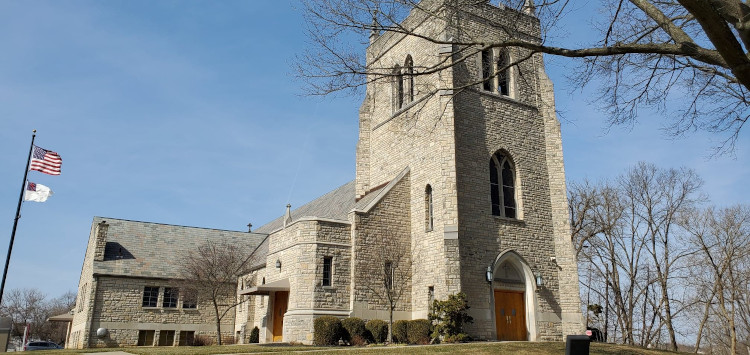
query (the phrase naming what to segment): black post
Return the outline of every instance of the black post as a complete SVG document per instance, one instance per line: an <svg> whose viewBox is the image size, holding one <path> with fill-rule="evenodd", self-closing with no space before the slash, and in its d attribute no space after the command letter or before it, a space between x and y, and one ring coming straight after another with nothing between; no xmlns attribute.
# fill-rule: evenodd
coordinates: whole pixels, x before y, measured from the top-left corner
<svg viewBox="0 0 750 355"><path fill-rule="evenodd" d="M6 280L8 268L18 222L20 218L20 211L26 186L29 167L31 157L34 145L35 136L36 130L33 130L32 139L26 166L20 194L15 218L11 236L6 260L2 278L2 281L0 285L0 303L1 305L4 292L4 288Z"/></svg>

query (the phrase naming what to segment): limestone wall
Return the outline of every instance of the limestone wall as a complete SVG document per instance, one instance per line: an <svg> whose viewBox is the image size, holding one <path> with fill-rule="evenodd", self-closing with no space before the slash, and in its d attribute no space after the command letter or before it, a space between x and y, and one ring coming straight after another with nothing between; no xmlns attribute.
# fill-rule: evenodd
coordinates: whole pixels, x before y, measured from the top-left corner
<svg viewBox="0 0 750 355"><path fill-rule="evenodd" d="M163 308L164 287L176 287L180 285L168 280L130 278L99 276L98 281L99 291L94 298L91 328L93 334L100 328L105 328L109 330L109 335L102 340L92 335L89 341L88 347L106 347L133 346L137 344L139 330L154 330L158 331L174 330L177 334L181 331L194 331L197 336L203 334L211 338L215 338L215 316L210 300L204 299L199 299L196 309L184 309L182 295L178 296L178 303L176 308ZM147 286L160 287L157 307L142 307L144 288ZM229 312L222 320L222 333L225 338L231 338L234 324L234 312ZM222 301L222 303L233 302L231 299Z"/></svg>
<svg viewBox="0 0 750 355"><path fill-rule="evenodd" d="M262 273L266 279L266 284L287 278L290 285L290 292L287 312L284 317L283 336L284 341L294 341L311 344L313 331L313 318L322 315L348 315L351 291L349 277L351 254L350 227L348 223L320 220L308 220L302 219L271 235L269 241L269 250L267 256L266 268ZM275 295L273 293L263 300L256 300L255 321L263 327L261 342L269 342L272 338L273 317L272 312ZM332 286L322 286L323 257L332 257ZM281 268L276 268L277 260L281 263Z"/></svg>
<svg viewBox="0 0 750 355"><path fill-rule="evenodd" d="M427 314L429 289L433 288L436 295L443 297L460 289L460 264L445 260L458 260L458 255L446 255L446 252L457 252L457 248L447 248L455 234L458 220L455 165L454 123L451 97L452 71L450 67L442 72L414 76L414 101L405 100L400 110L395 103L393 77L385 77L368 85L366 100L360 111L360 137L357 154L357 194L362 196L365 184L370 189L388 183L406 168L410 168L409 187L409 202L404 206L409 212L409 231L413 265L414 272L411 295L413 318L425 318ZM408 55L412 57L415 72L448 58L439 45L415 37L386 32L372 43L367 54L372 70L382 72L381 68L402 67ZM439 37L444 36L445 25L440 22L424 22L424 16L415 10L404 23L419 33ZM429 231L425 226L425 190L428 185L433 189L433 228Z"/></svg>
<svg viewBox="0 0 750 355"><path fill-rule="evenodd" d="M71 326L71 333L69 341L66 344L66 348L79 349L84 347L88 342L88 329L90 328L91 316L93 310L91 302L96 287L93 275L93 263L97 248L97 236L99 229L98 223L103 222L95 218L90 231L89 239L83 262L78 288L73 320Z"/></svg>
<svg viewBox="0 0 750 355"><path fill-rule="evenodd" d="M411 241L411 221L409 205L411 198L410 174L406 174L369 212L353 212L349 218L354 220L353 245L354 263L352 270L353 292L352 316L367 319L389 319L388 304L383 284L385 262L391 261L396 269L393 275L393 293L401 295L396 304L395 319L410 319L412 310L413 260Z"/></svg>

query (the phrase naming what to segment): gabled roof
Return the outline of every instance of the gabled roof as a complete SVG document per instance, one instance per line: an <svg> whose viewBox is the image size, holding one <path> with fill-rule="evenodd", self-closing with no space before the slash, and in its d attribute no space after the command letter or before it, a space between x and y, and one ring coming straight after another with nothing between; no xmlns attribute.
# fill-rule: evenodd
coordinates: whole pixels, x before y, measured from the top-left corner
<svg viewBox="0 0 750 355"><path fill-rule="evenodd" d="M329 219L343 221L348 221L348 214L353 211L362 212L368 212L409 172L411 168L407 167L393 179L387 183L372 189L358 201L355 200L355 181L351 181L328 193L296 209L291 212L291 223L303 219ZM253 260L253 269L260 268L265 265L265 257L268 252L268 238L266 238L254 252ZM270 234L283 228L285 215L281 216L259 228L255 232Z"/></svg>
<svg viewBox="0 0 750 355"><path fill-rule="evenodd" d="M109 226L107 231L104 261L93 261L93 273L99 274L136 277L173 279L180 278L179 260L190 251L207 242L227 243L246 250L250 254L262 242L266 235L262 234L172 225L98 217L94 217L92 233L96 232L96 225L105 220Z"/></svg>
<svg viewBox="0 0 750 355"><path fill-rule="evenodd" d="M366 212L379 202L411 169L407 167L386 184L376 187L369 191L358 201L355 200L355 179L296 209L291 212L291 224L303 218L318 219L329 219L343 221L348 221L348 216L349 212L354 211ZM283 228L285 215L283 215L255 230L258 233L271 234Z"/></svg>
<svg viewBox="0 0 750 355"><path fill-rule="evenodd" d="M303 218L315 218L330 219L344 221L348 220L347 214L355 207L355 181L353 180L296 209L291 212L292 223ZM283 215L255 230L258 233L265 233L270 234L284 227L284 217Z"/></svg>

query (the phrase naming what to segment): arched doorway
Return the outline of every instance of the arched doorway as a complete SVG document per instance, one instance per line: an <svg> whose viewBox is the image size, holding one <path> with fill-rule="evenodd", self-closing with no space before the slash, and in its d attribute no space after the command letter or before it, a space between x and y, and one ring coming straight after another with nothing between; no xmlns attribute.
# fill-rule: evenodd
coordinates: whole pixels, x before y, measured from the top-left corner
<svg viewBox="0 0 750 355"><path fill-rule="evenodd" d="M536 340L535 306L536 302L535 291L535 284L531 270L522 257L513 251L506 251L498 256L493 266L492 295L497 340L515 341Z"/></svg>

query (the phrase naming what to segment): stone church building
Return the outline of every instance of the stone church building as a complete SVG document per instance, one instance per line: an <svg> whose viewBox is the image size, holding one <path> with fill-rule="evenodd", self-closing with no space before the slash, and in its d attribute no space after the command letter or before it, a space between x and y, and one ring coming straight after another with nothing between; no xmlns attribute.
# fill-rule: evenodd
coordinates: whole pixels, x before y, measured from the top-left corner
<svg viewBox="0 0 750 355"><path fill-rule="evenodd" d="M254 231L269 235L255 252L255 271L240 280L237 293L248 300L237 311L235 330L239 339L246 340L253 326L259 327L261 343L278 341L312 343L314 318L327 316L389 319L386 304L378 291L385 284L405 289L396 306L395 319L427 318L431 302L457 292L466 292L474 321L466 330L474 339L523 340L562 340L564 335L583 332L576 259L570 239L560 128L555 112L552 85L545 72L541 55L517 48L477 50L475 55L435 74L412 76L423 68L459 60L454 47L433 43L418 37L391 32L372 35L365 57L369 68L393 68L388 79L369 81L360 111L355 180L307 204L288 213ZM454 27L427 17L415 9L402 24L425 36L479 41L515 37L540 40L540 25L531 8L523 12L479 1L477 5L454 13ZM452 11L440 1L423 1L422 5L434 11ZM508 65L529 56L514 67Z"/></svg>
<svg viewBox="0 0 750 355"><path fill-rule="evenodd" d="M230 243L245 250L254 250L266 236L261 234L161 224L100 217L94 217L79 282L75 308L70 313L66 348L75 349L99 347L152 346L193 345L194 339L199 335L215 336L214 312L210 300L194 299L179 291L181 272L179 264L182 257L203 244L214 242ZM222 330L224 338L231 338L234 321L234 313L222 319Z"/></svg>
<svg viewBox="0 0 750 355"><path fill-rule="evenodd" d="M243 300L227 327L239 342L247 342L253 327L260 328L260 342L313 342L313 319L326 315L388 320L389 314L382 289L399 290L394 319L427 318L432 300L442 300L455 293L466 292L473 321L465 330L474 339L502 340L561 341L565 335L583 333L576 259L570 237L560 126L555 114L553 86L545 72L541 54L517 48L477 48L465 61L455 46L433 43L417 36L388 32L372 34L366 54L368 68L387 68L392 73L386 79L369 81L360 111L355 180L293 210L250 233L218 231L217 237L234 238L252 254L253 272L238 279L238 297ZM91 308L89 318L76 316L73 326L72 347L107 346L93 335L106 318L110 339L121 345L161 345L162 329L168 339L162 344L178 345L183 333L204 331L207 314L199 315L201 304L185 309L183 300L175 300L175 309L142 307L148 291L158 305L168 296L172 277L160 266L147 263L148 275L120 261L118 278L100 277L95 291L87 260L97 260L100 245L94 242L94 251L88 251L79 287L79 300L100 299L109 307ZM402 24L425 36L478 42L512 38L541 41L540 24L531 7L522 12L485 2L455 11L439 0L424 0L423 6L435 12L452 14L450 23L429 18L415 9ZM180 242L155 243L150 247L166 251L189 244L192 229L174 226L168 234ZM126 285L132 305L113 299L111 289ZM441 62L447 67L433 74L412 75ZM96 240L99 220L95 218L91 240ZM99 265L105 267L105 250ZM120 282L130 272L134 276Z"/></svg>

